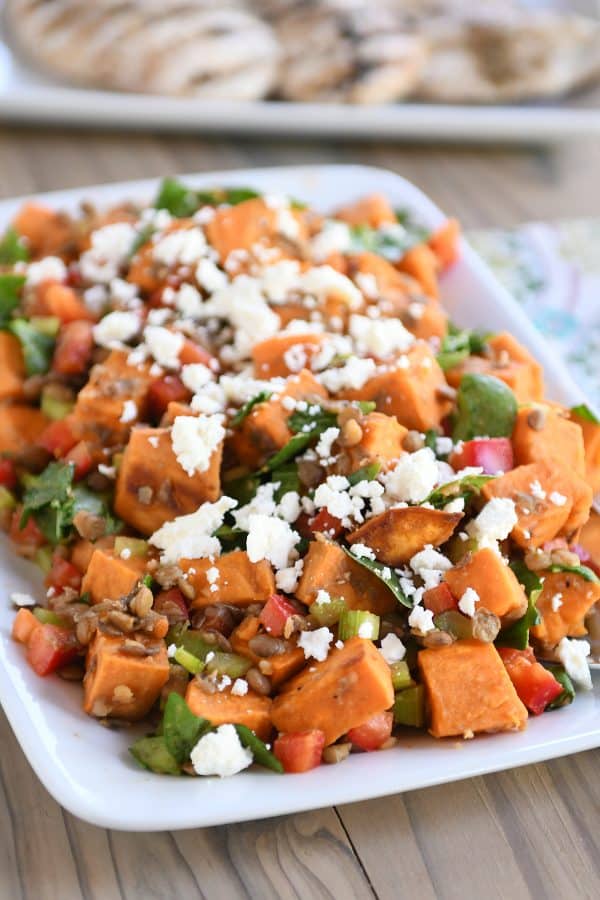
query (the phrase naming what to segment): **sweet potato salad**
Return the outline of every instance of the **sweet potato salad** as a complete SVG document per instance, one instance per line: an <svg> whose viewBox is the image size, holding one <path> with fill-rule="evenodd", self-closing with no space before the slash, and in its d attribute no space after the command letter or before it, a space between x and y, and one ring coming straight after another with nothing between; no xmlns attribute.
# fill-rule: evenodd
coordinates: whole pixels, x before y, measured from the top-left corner
<svg viewBox="0 0 600 900"><path fill-rule="evenodd" d="M84 203L75 216L32 202L24 205L0 241L0 518L16 553L33 561L45 573L45 596L14 594L14 636L35 673L81 682L84 714L114 725L146 720L146 733L130 749L137 762L155 773L226 776L258 763L277 772L299 772L344 759L350 752L385 750L422 728L438 739L525 729L528 719L572 702L576 688L591 689L586 624L600 598L600 579L579 538L600 481L600 424L588 407L566 408L545 398L542 370L529 351L508 333L479 333L451 322L439 299L444 273L460 255L459 228L452 219L431 233L381 196L367 196L324 215L294 199L236 187L203 192L166 178L151 207L127 203L105 211Z"/></svg>

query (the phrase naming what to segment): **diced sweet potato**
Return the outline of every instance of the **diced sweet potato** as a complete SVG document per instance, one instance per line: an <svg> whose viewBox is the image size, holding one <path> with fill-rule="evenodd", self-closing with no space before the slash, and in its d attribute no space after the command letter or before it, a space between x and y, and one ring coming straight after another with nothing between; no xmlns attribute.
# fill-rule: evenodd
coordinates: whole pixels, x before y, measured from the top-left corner
<svg viewBox="0 0 600 900"><path fill-rule="evenodd" d="M448 383L458 388L463 375L469 372L488 374L503 380L512 390L520 403L529 403L542 400L544 392L542 368L526 348L521 345L513 336L503 331L488 340L491 356L471 356L458 366L446 372Z"/></svg>
<svg viewBox="0 0 600 900"><path fill-rule="evenodd" d="M429 731L435 737L465 736L469 737L478 732L494 732L524 729L529 714L518 696L499 655L493 644L480 642L476 640L462 640L441 648L421 650L418 655L419 670L426 687L431 718Z"/></svg>
<svg viewBox="0 0 600 900"><path fill-rule="evenodd" d="M36 291L36 297L30 312L37 315L55 317L66 323L83 320L94 321L95 317L77 295L72 287L56 282L47 282L39 285Z"/></svg>
<svg viewBox="0 0 600 900"><path fill-rule="evenodd" d="M23 398L23 383L25 376L25 369L22 350L20 341L13 335L5 331L0 331L0 402L19 400Z"/></svg>
<svg viewBox="0 0 600 900"><path fill-rule="evenodd" d="M108 599L117 599L128 594L143 575L145 571L146 562L143 558L132 556L127 560L115 555L112 550L96 549L91 557L88 568L83 578L81 589L82 594L89 592L92 603L98 603Z"/></svg>
<svg viewBox="0 0 600 900"><path fill-rule="evenodd" d="M371 518L348 536L349 544L360 543L372 548L378 560L394 567L404 564L427 545L439 546L450 538L463 515L415 506L403 508L392 508L381 514Z"/></svg>
<svg viewBox="0 0 600 900"><path fill-rule="evenodd" d="M204 502L213 502L220 496L220 468L222 448L218 448L211 456L209 467L205 472L197 472L191 476L180 465L173 450L170 429L140 427L133 430L123 455L116 482L115 511L123 520L146 535L150 535L165 523L179 516L193 512Z"/></svg>
<svg viewBox="0 0 600 900"><path fill-rule="evenodd" d="M323 333L308 332L304 333L281 333L256 344L252 347L252 357L257 378L266 379L277 377L286 377L307 366L310 360L319 348L323 341Z"/></svg>
<svg viewBox="0 0 600 900"><path fill-rule="evenodd" d="M110 446L125 442L131 428L137 421L144 420L146 415L148 390L153 378L150 374L150 364L140 364L133 367L127 363L128 352L113 349L104 362L93 367L89 381L79 393L74 410L69 418L69 422L78 439ZM125 401L133 401L137 411L137 415L122 422Z"/></svg>
<svg viewBox="0 0 600 900"><path fill-rule="evenodd" d="M540 461L557 462L585 478L585 454L582 430L576 422L569 420L567 411L557 405L546 404L534 406L530 405L519 407L512 437L515 465L523 465Z"/></svg>
<svg viewBox="0 0 600 900"><path fill-rule="evenodd" d="M325 742L328 746L352 728L362 724L374 715L388 709L392 705L394 698L390 668L371 641L356 637L345 642L344 647L332 649L325 660L307 668L288 682L273 702L272 713L273 724L281 733L320 729L325 735Z"/></svg>
<svg viewBox="0 0 600 900"><path fill-rule="evenodd" d="M11 636L15 641L24 644L28 644L30 636L35 629L41 625L40 621L33 614L30 609L24 608L20 608L17 613L13 621Z"/></svg>
<svg viewBox="0 0 600 900"><path fill-rule="evenodd" d="M444 579L454 596L459 599L469 587L475 590L480 598L479 607L484 608L500 617L513 617L523 614L527 607L527 598L523 589L512 571L499 555L489 548L483 548L466 557L460 564L444 573Z"/></svg>
<svg viewBox="0 0 600 900"><path fill-rule="evenodd" d="M543 621L531 629L532 636L543 645L553 647L564 637L578 637L586 634L584 619L589 610L600 598L600 585L587 581L577 574L566 572L544 573L543 590L537 601L537 607Z"/></svg>
<svg viewBox="0 0 600 900"><path fill-rule="evenodd" d="M71 228L68 218L62 214L35 202L26 202L20 209L12 224L19 235L26 238L29 250L34 257L52 255L61 255L71 242Z"/></svg>
<svg viewBox="0 0 600 900"><path fill-rule="evenodd" d="M297 598L308 606L313 603L319 589L325 590L333 597L343 597L349 609L367 610L377 614L383 614L393 611L396 606L396 600L382 581L358 563L353 560L335 543L324 541L312 541L304 561L303 572L296 591Z"/></svg>
<svg viewBox="0 0 600 900"><path fill-rule="evenodd" d="M275 592L275 581L271 565L264 559L254 564L250 561L246 552L241 550L235 550L218 557L212 562L208 559L181 560L180 568L188 574L188 581L195 591L195 597L190 605L194 608L199 608L217 603L223 603L243 607L256 603L266 602L269 596ZM207 579L207 572L214 567L218 570L219 576L212 582ZM215 586L217 590L211 591L211 585Z"/></svg>
<svg viewBox="0 0 600 900"><path fill-rule="evenodd" d="M457 260L459 254L460 224L456 219L449 219L429 237L427 243L434 253L442 270L446 268Z"/></svg>
<svg viewBox="0 0 600 900"><path fill-rule="evenodd" d="M304 652L300 647L293 647L283 653L273 655L266 660L269 680L274 687L278 687L283 683L302 669L306 664ZM229 639L234 652L246 657L257 663L261 658L250 650L248 644L249 640L259 632L259 617L248 616L232 633Z"/></svg>
<svg viewBox="0 0 600 900"><path fill-rule="evenodd" d="M591 489L578 474L555 462L551 464L542 461L526 465L521 465L484 485L481 493L488 500L494 497L509 497L515 502L518 521L510 535L523 548L536 548L560 535L571 536L587 520L592 500Z"/></svg>
<svg viewBox="0 0 600 900"><path fill-rule="evenodd" d="M378 463L384 471L405 452L403 448L403 441L407 433L407 429L398 423L397 418L373 411L358 420L362 431L362 436L359 442L353 446L340 448L336 461L332 468L336 473L346 475L373 463Z"/></svg>
<svg viewBox="0 0 600 900"><path fill-rule="evenodd" d="M571 419L581 427L583 437L585 457L586 479L595 493L600 492L600 425L588 421L571 413Z"/></svg>
<svg viewBox="0 0 600 900"><path fill-rule="evenodd" d="M395 224L398 220L389 201L384 195L376 193L366 196L337 210L334 214L335 218L346 222L350 225L368 225L373 228L377 228L386 223Z"/></svg>
<svg viewBox="0 0 600 900"><path fill-rule="evenodd" d="M600 561L600 516L592 510L589 520L584 524L579 538L579 542L590 555L592 559L596 562Z"/></svg>
<svg viewBox="0 0 600 900"><path fill-rule="evenodd" d="M446 383L444 375L430 347L424 342L416 342L403 358L409 362L406 368L399 366L377 375L367 381L360 390L345 390L338 395L343 398L354 400L358 399L375 401L378 411L397 418L399 422L407 428L422 431L439 427L441 421L451 408L452 403L444 394Z"/></svg>
<svg viewBox="0 0 600 900"><path fill-rule="evenodd" d="M209 241L220 257L220 261L224 262L232 251L237 250L251 251L257 245L271 245L276 242L279 231L278 210L270 206L261 198L250 199L231 207L221 207L217 209L214 216L207 224L205 229ZM298 241L306 239L306 229L301 211L289 210L298 225ZM288 255L280 250L280 256Z"/></svg>
<svg viewBox="0 0 600 900"><path fill-rule="evenodd" d="M440 267L436 255L430 247L425 244L419 244L409 249L397 263L398 268L402 271L407 273L417 280L427 296L434 298L439 297L438 272Z"/></svg>
<svg viewBox="0 0 600 900"><path fill-rule="evenodd" d="M48 423L46 416L38 409L22 405L0 405L0 453L19 453L26 447L36 443L37 439Z"/></svg>
<svg viewBox="0 0 600 900"><path fill-rule="evenodd" d="M193 679L188 686L185 699L190 709L195 715L208 720L215 726L226 724L237 724L244 725L249 728L263 741L268 741L272 731L271 714L272 702L270 698L250 692L243 696L234 695L228 690L219 691L212 694L205 692L199 684Z"/></svg>
<svg viewBox="0 0 600 900"><path fill-rule="evenodd" d="M88 649L84 682L84 711L90 715L101 717L107 716L132 721L142 719L153 706L169 676L169 665L164 640L157 641L137 633L133 636L151 651L148 656L129 655L124 648L126 637L106 635L98 631Z"/></svg>
<svg viewBox="0 0 600 900"><path fill-rule="evenodd" d="M287 444L292 434L286 423L291 413L282 405L282 400L286 397L309 400L313 399L317 402L326 396L326 392L308 370L303 370L297 375L291 376L287 381L284 389L267 401L256 406L226 442L226 447L231 457L236 463L256 468L263 464L265 460Z"/></svg>
<svg viewBox="0 0 600 900"><path fill-rule="evenodd" d="M89 566L92 557L96 549L109 550L113 549L115 538L111 534L100 538L94 542L90 540L84 539L78 540L72 547L70 560L81 574L85 574Z"/></svg>

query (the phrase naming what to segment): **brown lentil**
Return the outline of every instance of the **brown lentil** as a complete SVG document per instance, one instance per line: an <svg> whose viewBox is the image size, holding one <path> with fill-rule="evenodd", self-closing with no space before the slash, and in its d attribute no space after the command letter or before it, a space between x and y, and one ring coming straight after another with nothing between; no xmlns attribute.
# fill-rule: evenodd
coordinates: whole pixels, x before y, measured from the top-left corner
<svg viewBox="0 0 600 900"><path fill-rule="evenodd" d="M270 679L257 668L252 666L247 672L245 676L249 686L258 694L266 696L271 693L272 687Z"/></svg>

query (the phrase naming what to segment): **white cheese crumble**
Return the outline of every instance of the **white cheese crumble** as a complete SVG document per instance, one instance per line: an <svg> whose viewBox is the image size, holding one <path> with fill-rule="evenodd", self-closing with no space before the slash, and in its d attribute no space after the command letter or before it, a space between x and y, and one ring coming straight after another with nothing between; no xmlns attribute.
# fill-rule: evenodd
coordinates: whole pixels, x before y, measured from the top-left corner
<svg viewBox="0 0 600 900"><path fill-rule="evenodd" d="M282 260L262 269L260 276L260 282L262 291L267 298L272 302L283 301L289 292L299 287L299 263L295 260Z"/></svg>
<svg viewBox="0 0 600 900"><path fill-rule="evenodd" d="M564 506L567 502L567 497L557 491L553 491L549 497L550 502L554 505L560 507Z"/></svg>
<svg viewBox="0 0 600 900"><path fill-rule="evenodd" d="M248 683L245 679L241 678L237 678L234 682L231 689L231 694L235 696L245 696L248 692Z"/></svg>
<svg viewBox="0 0 600 900"><path fill-rule="evenodd" d="M234 726L230 724L225 724L218 727L216 731L202 736L191 752L191 762L197 774L206 776L215 775L222 777L232 776L245 769L253 763L253 754L249 749L242 746Z"/></svg>
<svg viewBox="0 0 600 900"><path fill-rule="evenodd" d="M476 604L481 601L479 595L473 588L468 587L459 600L458 603L459 610L465 615L472 618L474 616L476 609Z"/></svg>
<svg viewBox="0 0 600 900"><path fill-rule="evenodd" d="M518 520L513 500L509 498L491 498L486 504L475 519L468 524L466 529L469 535L477 541L480 547L490 547L497 551L497 542L506 539L516 524Z"/></svg>
<svg viewBox="0 0 600 900"><path fill-rule="evenodd" d="M10 594L10 599L13 604L18 607L32 607L36 605L36 602L32 596L26 593L18 592L14 592Z"/></svg>
<svg viewBox="0 0 600 900"><path fill-rule="evenodd" d="M68 274L66 265L60 257L52 256L47 256L36 262L30 263L27 268L26 283L28 287L34 287L45 281L53 281L64 282Z"/></svg>
<svg viewBox="0 0 600 900"><path fill-rule="evenodd" d="M190 477L197 473L208 471L213 454L217 451L225 437L225 429L223 425L223 416L219 414L209 416L177 416L174 421L171 434L172 446L178 462Z"/></svg>
<svg viewBox="0 0 600 900"><path fill-rule="evenodd" d="M436 587L441 581L443 572L447 571L452 568L452 562L443 555L437 551L430 545L427 545L424 549L415 554L410 561L410 566L414 573L418 575L423 581L426 589Z"/></svg>
<svg viewBox="0 0 600 900"><path fill-rule="evenodd" d="M214 373L205 365L201 363L194 363L183 366L181 373L181 379L185 387L195 394L199 392L209 383L213 381L214 377Z"/></svg>
<svg viewBox="0 0 600 900"><path fill-rule="evenodd" d="M119 421L122 423L128 423L134 421L137 417L138 413L138 409L136 403L132 399L127 399L124 403L122 412Z"/></svg>
<svg viewBox="0 0 600 900"><path fill-rule="evenodd" d="M237 500L224 496L214 503L203 503L195 513L178 517L171 521L167 522L148 539L150 543L162 550L161 562L165 564L178 562L183 558L191 559L218 556L221 550L220 541L212 535L222 525L225 514L237 505Z"/></svg>
<svg viewBox="0 0 600 900"><path fill-rule="evenodd" d="M416 338L407 330L399 319L386 318L382 319L374 319L367 316L351 315L349 325L349 332L354 341L357 352L361 354L369 354L381 359L387 358L398 352L405 352L414 342Z"/></svg>
<svg viewBox="0 0 600 900"><path fill-rule="evenodd" d="M174 658L177 650L177 646L173 643L172 643L168 645L167 650L167 655L169 659L170 659Z"/></svg>
<svg viewBox="0 0 600 900"><path fill-rule="evenodd" d="M259 281L246 275L240 275L224 288L216 292L202 305L202 316L206 318L214 317L227 320L234 329L234 345L224 348L232 360L250 358L253 345L275 335L280 329L280 318L270 307L261 291Z"/></svg>
<svg viewBox="0 0 600 900"><path fill-rule="evenodd" d="M137 232L134 226L129 223L117 222L105 226L93 232L90 237L91 247L81 255L79 263L81 273L85 280L107 284L117 277L120 267L127 261L137 236Z"/></svg>
<svg viewBox="0 0 600 900"><path fill-rule="evenodd" d="M195 278L201 288L210 294L225 287L228 282L227 275L211 260L207 258L203 258L199 262L195 272Z"/></svg>
<svg viewBox="0 0 600 900"><path fill-rule="evenodd" d="M322 627L313 631L302 631L298 639L298 646L302 648L304 652L305 659L313 658L319 661L324 661L328 656L330 645L333 639L333 633L326 627Z"/></svg>
<svg viewBox="0 0 600 900"><path fill-rule="evenodd" d="M323 460L329 460L332 454L332 445L338 438L340 434L340 429L336 427L329 427L323 431L315 448L316 453L319 458Z"/></svg>
<svg viewBox="0 0 600 900"><path fill-rule="evenodd" d="M579 685L587 690L591 690L593 686L590 669L587 660L591 650L590 644L587 640L571 639L563 637L559 643L556 652L565 669L566 673Z"/></svg>
<svg viewBox="0 0 600 900"><path fill-rule="evenodd" d="M532 497L537 500L543 501L546 497L546 491L542 487L540 481L536 479L530 483L529 488Z"/></svg>
<svg viewBox="0 0 600 900"><path fill-rule="evenodd" d="M296 552L294 548L300 539L299 535L292 529L288 523L280 519L258 514L249 516L249 528L246 549L250 561L254 563L264 559L268 561L277 569L284 569L289 567Z"/></svg>
<svg viewBox="0 0 600 900"><path fill-rule="evenodd" d="M552 596L551 601L551 608L553 612L557 612L563 604L563 595L561 592L557 592Z"/></svg>
<svg viewBox="0 0 600 900"><path fill-rule="evenodd" d="M197 289L192 284L184 283L174 295L174 304L177 310L186 318L195 319L201 317L202 313L203 301L202 297Z"/></svg>
<svg viewBox="0 0 600 900"><path fill-rule="evenodd" d="M308 269L300 278L301 287L303 291L316 297L318 301L326 301L329 296L334 295L339 297L347 304L350 309L359 309L363 303L362 294L349 278L328 265L324 265Z"/></svg>
<svg viewBox="0 0 600 900"><path fill-rule="evenodd" d="M406 649L403 643L399 637L393 633L390 633L381 640L380 653L388 664L391 665L404 659L406 653Z"/></svg>
<svg viewBox="0 0 600 900"><path fill-rule="evenodd" d="M178 265L194 265L205 255L207 248L206 238L201 228L196 227L189 229L179 229L169 232L158 239L153 249L153 256L156 261L170 267Z"/></svg>
<svg viewBox="0 0 600 900"><path fill-rule="evenodd" d="M375 560L376 558L375 554L372 548L362 543L355 543L351 545L351 551L353 555L359 558L364 558L372 560Z"/></svg>
<svg viewBox="0 0 600 900"><path fill-rule="evenodd" d="M410 627L421 634L426 634L435 629L433 621L433 612L421 606L417 605L411 611L408 619L408 623Z"/></svg>
<svg viewBox="0 0 600 900"><path fill-rule="evenodd" d="M361 389L366 383L371 378L376 374L376 363L370 358L361 359L355 356L349 358L341 367L334 367L320 373L318 379L329 392L334 394L346 389L355 390ZM313 368L316 368L315 357L313 357Z"/></svg>
<svg viewBox="0 0 600 900"><path fill-rule="evenodd" d="M294 593L297 588L304 566L304 559L298 559L293 565L282 569L276 572L275 579L277 588L285 593Z"/></svg>
<svg viewBox="0 0 600 900"><path fill-rule="evenodd" d="M333 220L326 220L321 231L314 236L310 242L310 253L313 259L318 262L323 262L330 256L335 253L345 253L351 248L351 234L349 226L344 222Z"/></svg>
<svg viewBox="0 0 600 900"><path fill-rule="evenodd" d="M136 313L128 311L113 311L104 316L93 328L93 336L96 344L110 349L122 347L124 342L128 341L136 335L140 328L140 318Z"/></svg>
<svg viewBox="0 0 600 900"><path fill-rule="evenodd" d="M359 625L358 632L358 637L365 639L369 639L373 640L375 636L375 626L373 622L369 621L365 621Z"/></svg>
<svg viewBox="0 0 600 900"><path fill-rule="evenodd" d="M157 363L167 369L174 369L179 368L180 364L179 355L184 343L184 336L179 332L174 332L160 326L147 326L144 330L144 340L151 354Z"/></svg>
<svg viewBox="0 0 600 900"><path fill-rule="evenodd" d="M433 491L438 479L438 467L434 453L430 448L425 447L413 453L403 455L394 468L382 477L388 495L394 499L409 502L420 503Z"/></svg>

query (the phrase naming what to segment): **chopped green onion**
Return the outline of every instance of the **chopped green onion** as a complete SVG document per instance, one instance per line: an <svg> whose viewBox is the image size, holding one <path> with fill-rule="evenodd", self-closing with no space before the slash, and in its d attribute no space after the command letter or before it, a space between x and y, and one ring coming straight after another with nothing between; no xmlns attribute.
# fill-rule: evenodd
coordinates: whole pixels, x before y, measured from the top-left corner
<svg viewBox="0 0 600 900"><path fill-rule="evenodd" d="M346 610L341 613L338 625L338 635L341 640L347 640L354 637L359 637L372 640L377 640L379 636L380 620L379 616L368 611L362 610Z"/></svg>
<svg viewBox="0 0 600 900"><path fill-rule="evenodd" d="M331 598L329 602L314 602L310 607L310 614L319 626L331 626L337 624L341 616L347 610L346 601L341 598Z"/></svg>
<svg viewBox="0 0 600 900"><path fill-rule="evenodd" d="M426 719L425 710L425 690L424 685L419 684L401 691L396 696L393 708L394 720L396 724L419 728L424 728Z"/></svg>
<svg viewBox="0 0 600 900"><path fill-rule="evenodd" d="M116 536L114 546L114 551L117 556L121 555L123 551L129 551L129 557L145 557L148 552L148 542L142 539L122 536Z"/></svg>
<svg viewBox="0 0 600 900"><path fill-rule="evenodd" d="M255 762L278 773L283 773L284 769L279 760L269 751L264 743L252 730L245 726L237 724L234 727L243 746L251 750Z"/></svg>
<svg viewBox="0 0 600 900"><path fill-rule="evenodd" d="M402 660L394 663L391 666L392 685L396 692L406 689L414 685L415 683L411 676L409 667L406 661Z"/></svg>
<svg viewBox="0 0 600 900"><path fill-rule="evenodd" d="M41 607L36 607L33 611L33 615L43 624L49 624L64 627L68 624L65 619L61 617L51 610Z"/></svg>
<svg viewBox="0 0 600 900"><path fill-rule="evenodd" d="M175 652L174 657L175 661L188 671L190 674L195 675L202 671L205 664L197 657L182 647L178 647Z"/></svg>

